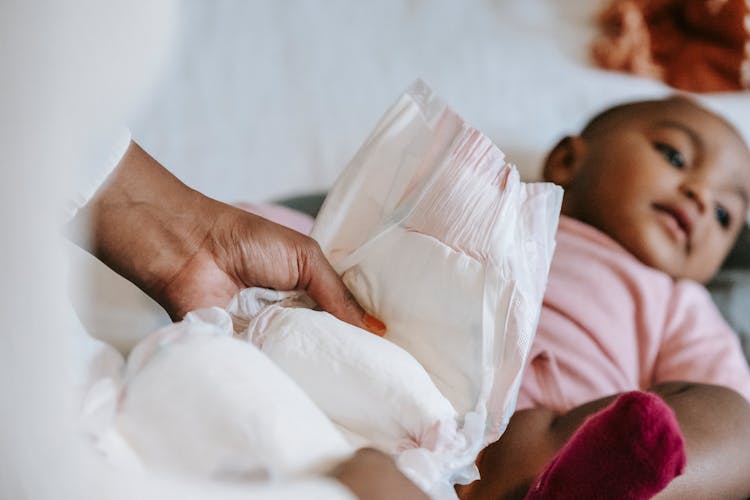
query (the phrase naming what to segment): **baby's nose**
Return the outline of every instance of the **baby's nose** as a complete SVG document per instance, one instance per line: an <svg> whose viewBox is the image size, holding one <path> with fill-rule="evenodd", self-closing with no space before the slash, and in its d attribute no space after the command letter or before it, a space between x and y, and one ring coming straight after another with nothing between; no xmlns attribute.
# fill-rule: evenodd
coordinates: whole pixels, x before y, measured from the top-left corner
<svg viewBox="0 0 750 500"><path fill-rule="evenodd" d="M681 190L684 195L695 202L700 213L704 213L709 205L710 199L710 191L706 183L700 180L686 180L682 185Z"/></svg>

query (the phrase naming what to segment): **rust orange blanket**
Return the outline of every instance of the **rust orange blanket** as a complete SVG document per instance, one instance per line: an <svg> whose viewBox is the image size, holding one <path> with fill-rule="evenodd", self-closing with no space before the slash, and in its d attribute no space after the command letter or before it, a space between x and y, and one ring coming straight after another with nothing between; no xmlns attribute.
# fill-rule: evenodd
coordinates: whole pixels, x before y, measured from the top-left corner
<svg viewBox="0 0 750 500"><path fill-rule="evenodd" d="M601 14L599 20L602 33L594 42L592 49L594 60L604 68L625 71L662 80L673 87L694 92L708 92L750 89L750 0L614 0Z"/></svg>

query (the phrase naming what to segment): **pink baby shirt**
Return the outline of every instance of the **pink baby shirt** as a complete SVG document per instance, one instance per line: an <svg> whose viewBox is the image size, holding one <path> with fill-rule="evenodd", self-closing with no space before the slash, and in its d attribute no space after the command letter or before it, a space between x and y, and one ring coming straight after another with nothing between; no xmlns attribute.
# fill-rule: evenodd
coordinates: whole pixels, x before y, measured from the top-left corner
<svg viewBox="0 0 750 500"><path fill-rule="evenodd" d="M538 406L565 411L589 401L624 391L645 390L661 382L688 381L721 385L734 389L750 401L750 372L736 336L723 319L705 289L697 283L687 280L674 281L666 274L644 265L608 236L593 227L562 215L557 235L557 247L552 263L538 328L519 393L517 410Z"/></svg>

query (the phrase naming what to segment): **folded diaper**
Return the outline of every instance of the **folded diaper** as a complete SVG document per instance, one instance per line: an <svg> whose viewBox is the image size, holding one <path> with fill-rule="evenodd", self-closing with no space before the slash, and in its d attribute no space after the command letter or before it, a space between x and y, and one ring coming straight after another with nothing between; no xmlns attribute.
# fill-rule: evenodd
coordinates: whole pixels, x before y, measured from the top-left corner
<svg viewBox="0 0 750 500"><path fill-rule="evenodd" d="M342 322L324 312L301 309L306 302L293 294L279 294L275 299L256 290L244 290L229 309L242 333L291 376L355 444L374 446L395 455L402 470L432 496L451 496L453 483L475 480L474 459L483 446L499 437L513 412L520 377L535 331L553 249L562 190L550 184L524 184L491 141L466 123L419 81L386 114L344 172L326 200L312 233L359 302L389 326L385 338L376 337Z"/></svg>
<svg viewBox="0 0 750 500"><path fill-rule="evenodd" d="M462 416L468 412L487 413L483 444L497 439L512 413L517 381L534 334L552 255L562 193L560 188L548 183L522 184L514 166L505 163L503 153L485 136L470 127L420 80L386 114L327 197L312 233L360 302L390 327L386 338L406 349L419 361Z"/></svg>

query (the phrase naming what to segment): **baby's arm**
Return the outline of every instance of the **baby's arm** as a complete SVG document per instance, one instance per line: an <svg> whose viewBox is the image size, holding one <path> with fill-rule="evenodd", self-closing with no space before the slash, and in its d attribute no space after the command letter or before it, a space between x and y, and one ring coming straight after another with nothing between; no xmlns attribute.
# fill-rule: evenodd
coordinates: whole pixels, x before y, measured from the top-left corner
<svg viewBox="0 0 750 500"><path fill-rule="evenodd" d="M733 390L719 386L703 384L676 382L659 384L653 391L662 396L675 412L684 438L687 457L687 464L684 474L676 478L657 498L661 499L710 498L746 498L750 496L750 413L750 403Z"/></svg>
<svg viewBox="0 0 750 500"><path fill-rule="evenodd" d="M746 497L750 492L750 478L746 473L750 466L750 404L735 392L722 387L692 383L670 382L653 387L653 392L661 396L674 412L683 434L687 456L687 465L684 474L668 485L658 498ZM477 461L482 480L458 489L461 498L522 498L545 466L583 423L586 418L611 404L616 397L612 396L588 403L560 415L543 408L524 410L515 413L506 431L499 441L488 446L480 455ZM597 467L607 468L606 460L613 460L610 449L600 456L592 457L591 465L585 476L595 482Z"/></svg>
<svg viewBox="0 0 750 500"><path fill-rule="evenodd" d="M564 414L558 414L546 408L536 408L517 411L512 417L506 430L498 441L489 445L480 454L476 462L482 479L466 486L457 488L460 498L467 500L490 498L504 499L523 498L536 478L550 460L565 443L586 417L608 406L616 398L612 396L591 402L576 408Z"/></svg>
<svg viewBox="0 0 750 500"><path fill-rule="evenodd" d="M684 280L676 285L664 336L654 368L652 381L676 413L684 436L688 460L685 474L674 481L658 498L685 498L696 497L726 498L750 496L750 399L750 371L737 337L723 319L704 287ZM704 383L668 383L687 379Z"/></svg>

